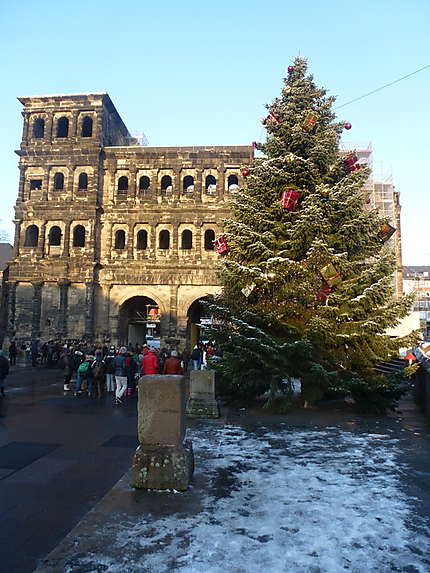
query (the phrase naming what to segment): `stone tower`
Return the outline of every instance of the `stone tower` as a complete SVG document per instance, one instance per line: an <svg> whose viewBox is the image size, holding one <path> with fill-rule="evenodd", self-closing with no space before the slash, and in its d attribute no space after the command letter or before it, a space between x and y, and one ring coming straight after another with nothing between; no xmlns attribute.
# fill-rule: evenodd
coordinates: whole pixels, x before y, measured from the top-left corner
<svg viewBox="0 0 430 573"><path fill-rule="evenodd" d="M194 325L200 319L199 300L217 289L216 264L219 255L214 251L213 241L222 231L222 219L228 215L228 201L245 183L241 170L251 162L253 154L252 146L194 147L142 147L132 138L107 93L22 97L24 124L21 148L17 152L20 158L20 177L17 203L14 257L10 265L8 311L8 336L18 340L83 339L109 343L143 342L145 338L183 345L187 339L192 342L199 336Z"/></svg>

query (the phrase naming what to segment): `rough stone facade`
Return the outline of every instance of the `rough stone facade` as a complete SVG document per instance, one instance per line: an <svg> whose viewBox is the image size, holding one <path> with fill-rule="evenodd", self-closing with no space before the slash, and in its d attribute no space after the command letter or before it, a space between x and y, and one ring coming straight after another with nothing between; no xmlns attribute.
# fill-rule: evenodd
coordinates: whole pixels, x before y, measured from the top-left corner
<svg viewBox="0 0 430 573"><path fill-rule="evenodd" d="M198 300L218 289L215 265L218 256L211 241L222 232L222 220L229 214L228 201L245 183L240 170L252 161L253 146L191 147L142 147L132 138L107 94L92 94L22 97L24 123L21 147L18 151L20 172L19 191L16 207L14 256L9 269L8 336L19 340L61 338L94 340L107 343L142 342L148 333L170 344L184 345L187 339L197 338L194 324L198 318Z"/></svg>

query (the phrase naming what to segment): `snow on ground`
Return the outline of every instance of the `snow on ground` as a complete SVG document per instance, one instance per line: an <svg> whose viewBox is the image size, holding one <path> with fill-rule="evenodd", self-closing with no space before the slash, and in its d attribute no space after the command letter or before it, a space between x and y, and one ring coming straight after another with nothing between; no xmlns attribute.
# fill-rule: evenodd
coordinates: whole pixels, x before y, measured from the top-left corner
<svg viewBox="0 0 430 573"><path fill-rule="evenodd" d="M399 442L388 435L350 432L335 428L305 430L289 429L285 426L276 431L264 429L250 431L236 426L212 427L193 431L192 436L196 459L196 480L190 491L182 494L149 492L145 495L172 496L199 496L198 511L176 513L162 517L148 515L139 517L122 515L114 516L104 532L112 542L103 553L80 554L67 571L150 572L222 573L277 572L300 573L334 573L346 571L357 573L410 572L430 572L429 527L413 512L414 501L401 489L408 468L398 463ZM206 484L200 493L195 491L200 483Z"/></svg>

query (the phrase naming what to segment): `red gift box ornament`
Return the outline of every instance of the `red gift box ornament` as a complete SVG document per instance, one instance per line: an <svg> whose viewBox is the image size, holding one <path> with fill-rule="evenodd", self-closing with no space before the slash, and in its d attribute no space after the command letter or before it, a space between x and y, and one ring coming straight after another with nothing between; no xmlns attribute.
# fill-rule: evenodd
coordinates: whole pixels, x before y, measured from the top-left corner
<svg viewBox="0 0 430 573"><path fill-rule="evenodd" d="M396 230L393 226L388 223L384 223L381 227L379 231L377 236L380 241L384 243L385 242L394 234Z"/></svg>
<svg viewBox="0 0 430 573"><path fill-rule="evenodd" d="M310 112L306 117L304 121L303 122L303 128L309 130L313 128L317 122L317 116L314 112Z"/></svg>
<svg viewBox="0 0 430 573"><path fill-rule="evenodd" d="M358 158L354 153L350 153L345 157L344 162L345 169L350 172L356 170L355 166L358 160Z"/></svg>
<svg viewBox="0 0 430 573"><path fill-rule="evenodd" d="M281 206L286 209L290 211L295 211L297 207L298 202L300 198L300 192L294 189L287 189L282 192L281 199Z"/></svg>
<svg viewBox="0 0 430 573"><path fill-rule="evenodd" d="M227 242L225 235L221 235L221 236L213 241L214 247L216 251L220 254L227 253L230 249L230 248Z"/></svg>
<svg viewBox="0 0 430 573"><path fill-rule="evenodd" d="M267 125L269 123L267 122L273 121L279 124L280 122L280 121L274 114L270 112L266 118L262 121L263 125Z"/></svg>

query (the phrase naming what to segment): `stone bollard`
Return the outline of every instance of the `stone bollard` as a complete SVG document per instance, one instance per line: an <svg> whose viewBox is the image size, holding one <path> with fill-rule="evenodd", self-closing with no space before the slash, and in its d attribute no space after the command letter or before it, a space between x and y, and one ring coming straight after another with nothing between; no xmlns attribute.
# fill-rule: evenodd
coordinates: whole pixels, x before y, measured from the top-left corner
<svg viewBox="0 0 430 573"><path fill-rule="evenodd" d="M135 453L131 472L132 478L131 486L141 489L167 489L186 490L194 470L194 460L191 441L184 442L185 430L185 417L184 413L185 395L185 380L183 376L175 375L146 375L139 380L138 391L138 433L139 445Z"/></svg>
<svg viewBox="0 0 430 573"><path fill-rule="evenodd" d="M219 410L218 405L215 399L215 372L212 370L192 370L190 373L190 391L186 409L186 413L188 417L205 418L219 418Z"/></svg>

